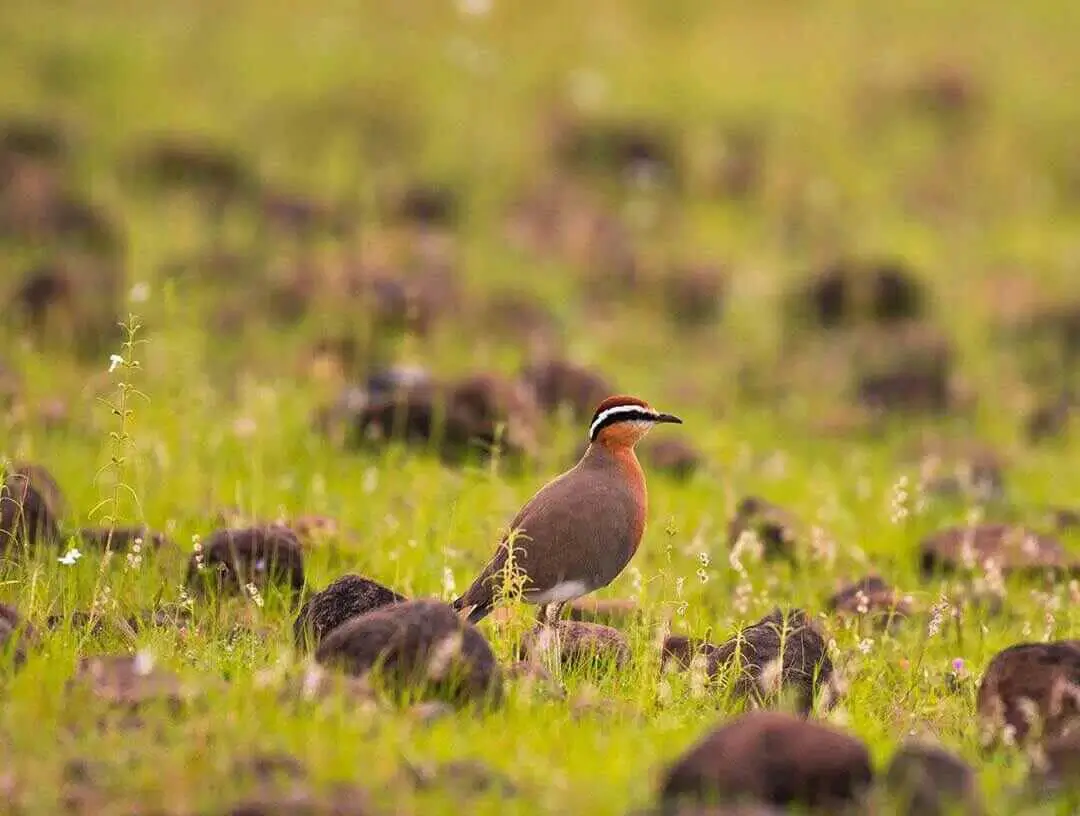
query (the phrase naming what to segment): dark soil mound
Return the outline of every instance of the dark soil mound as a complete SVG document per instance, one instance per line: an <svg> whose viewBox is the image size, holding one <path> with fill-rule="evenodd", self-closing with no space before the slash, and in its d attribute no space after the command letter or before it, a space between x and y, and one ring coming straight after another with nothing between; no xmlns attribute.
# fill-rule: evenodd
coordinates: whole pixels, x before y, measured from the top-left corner
<svg viewBox="0 0 1080 816"><path fill-rule="evenodd" d="M994 742L1000 740L1022 742L1035 735L1047 740L1062 735L1069 728L1080 725L1080 696L1075 692L1080 686L1080 639L1046 643L1023 643L1009 647L995 655L984 672L977 694L977 710L987 741Z"/></svg>
<svg viewBox="0 0 1080 816"><path fill-rule="evenodd" d="M986 523L972 526L947 528L923 538L920 547L920 567L924 576L955 571L983 570L990 560L1004 573L1061 573L1065 572L1080 573L1080 560L1071 557L1057 538L1015 525L996 523Z"/></svg>
<svg viewBox="0 0 1080 816"><path fill-rule="evenodd" d="M207 539L202 548L202 553L193 553L188 567L187 584L195 589L214 588L217 592L240 593L251 583L261 591L273 586L293 591L300 591L304 585L304 567L300 543L290 529L273 524L272 526L217 530Z"/></svg>
<svg viewBox="0 0 1080 816"><path fill-rule="evenodd" d="M709 674L714 675L728 674L736 695L757 704L772 705L785 693L793 692L797 711L805 715L810 713L819 695L826 709L835 701L836 693L833 665L828 655L826 641L802 610L783 611L776 609L756 623L740 631L710 655Z"/></svg>
<svg viewBox="0 0 1080 816"><path fill-rule="evenodd" d="M461 621L449 605L433 600L413 600L390 605L350 620L335 629L324 638L315 655L319 663L338 667L355 676L371 672L377 675L389 691L400 699L441 699L460 705L472 702L496 702L501 698L502 688L501 670L488 643L476 628Z"/></svg>
<svg viewBox="0 0 1080 816"><path fill-rule="evenodd" d="M895 753L885 774L883 782L899 812L913 816L944 816L955 813L975 815L982 813L975 773L971 767L961 759L939 747L908 742Z"/></svg>
<svg viewBox="0 0 1080 816"><path fill-rule="evenodd" d="M58 484L50 472L39 464L16 464L6 472L4 482L0 489L0 554L23 548L33 548L40 544L49 544L57 542L60 536L59 522L66 510L65 500Z"/></svg>
<svg viewBox="0 0 1080 816"><path fill-rule="evenodd" d="M833 813L859 799L872 782L873 772L869 752L859 740L833 728L778 712L752 712L741 716L714 730L686 753L665 773L661 791L661 798L668 802L685 798L705 801L748 799L781 806L797 806L822 809Z"/></svg>
<svg viewBox="0 0 1080 816"><path fill-rule="evenodd" d="M842 617L868 617L879 627L887 627L908 616L912 610L912 604L907 597L890 586L878 576L868 576L841 589L826 601L826 608Z"/></svg>
<svg viewBox="0 0 1080 816"><path fill-rule="evenodd" d="M28 652L37 637L35 631L29 623L23 621L17 610L12 606L0 602L0 658L6 657L10 648L14 664L17 668L24 663Z"/></svg>
<svg viewBox="0 0 1080 816"><path fill-rule="evenodd" d="M367 613L387 605L406 600L405 597L370 579L357 575L350 574L338 578L324 589L312 595L302 606L294 623L294 635L298 648L317 646L328 633L350 619Z"/></svg>
<svg viewBox="0 0 1080 816"><path fill-rule="evenodd" d="M544 654L556 653L563 666L571 670L585 666L624 668L629 662L631 655L628 641L623 633L612 627L600 624L571 620L559 620L556 626L541 625L529 632L523 640L521 650L522 659L543 663Z"/></svg>
<svg viewBox="0 0 1080 816"><path fill-rule="evenodd" d="M728 525L728 546L733 549L744 533L751 533L756 536L762 547L762 555L767 560L778 558L793 559L796 554L796 547L798 540L799 521L789 511L757 496L747 496L739 502L734 516Z"/></svg>

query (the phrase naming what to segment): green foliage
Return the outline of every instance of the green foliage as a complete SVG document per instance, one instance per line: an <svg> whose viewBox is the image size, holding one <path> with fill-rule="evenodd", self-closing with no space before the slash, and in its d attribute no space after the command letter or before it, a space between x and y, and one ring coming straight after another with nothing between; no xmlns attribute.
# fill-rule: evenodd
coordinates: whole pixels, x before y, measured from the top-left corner
<svg viewBox="0 0 1080 816"><path fill-rule="evenodd" d="M55 472L73 508L65 527L146 523L178 545L139 560L86 552L72 565L57 563L63 551L0 560L0 596L36 624L42 641L19 672L0 666L0 799L12 783L26 813L56 813L69 762L87 760L107 800L182 813L218 809L255 783L231 781L235 761L273 750L296 755L317 787L353 780L370 793L376 812L459 813L460 796L403 782L401 761L476 758L512 777L523 793L509 804L490 792L469 801L469 813L623 813L653 801L660 769L740 703L730 696L731 677L712 685L658 667L663 626L719 642L780 604L818 613L839 583L875 571L912 596L920 612L888 634L857 621L825 624L849 694L827 717L865 739L879 768L906 734L933 734L977 766L991 812L1070 812L1056 802L1027 810L1009 797L1028 771L1022 751L981 752L973 715L978 675L996 651L1021 640L1079 636L1080 607L1067 588L1007 579L1004 615L935 606L955 583L919 580L915 546L925 532L968 519L972 506L917 496L918 468L901 457L923 424L897 423L881 439L827 438L817 429L846 399L819 370L781 357L780 293L835 252L902 255L933 292L932 316L956 345L963 373L982 398L972 416L924 424L932 431L982 439L1009 454L1008 485L1013 511L1070 504L1080 483L1075 441L1029 448L1019 426L1031 397L1012 349L993 329L1030 289L1051 302L1075 292L1080 172L1075 153L1078 4L1063 1L877 5L848 0L817 3L495 2L489 16L464 16L451 3L69 2L6 1L0 19L0 114L42 115L68 123L81 144L73 173L80 191L122 214L127 239L124 340L100 411L96 371L8 332L2 354L22 371L28 406L58 396L74 420L60 431L5 419L2 457L40 461ZM317 589L345 571L361 572L413 598L463 589L488 559L502 528L542 481L568 465L585 429L554 422L534 463L517 472L500 460L456 469L398 446L345 455L311 427L329 389L307 376L305 348L332 328L355 333L367 358L420 360L441 374L494 368L512 374L528 349L497 343L472 314L456 314L425 337L404 328L383 336L349 310L325 301L285 328L260 318L219 329L230 283L288 268L296 247L260 233L249 210L215 213L191 198L138 196L117 172L146 133L196 131L229 146L274 183L356 205L363 222L357 248L319 239L309 254L340 266L364 251L379 199L410 179L450 179L462 193L464 217L457 259L469 298L510 287L549 305L574 356L599 367L624 389L678 414L709 464L687 483L651 472L649 524L639 555L603 596L637 599L644 619L625 627L634 659L623 671L601 665L559 675L570 700L552 700L514 688L498 711L457 713L433 722L359 705L344 691L325 700L286 700L281 688L306 666L292 650L291 604L275 592L220 603L195 600L180 586L195 537L209 535L226 507L264 520L310 513L334 517L343 532L307 557L308 582ZM718 259L730 273L723 321L689 331L659 313L658 300L601 280L599 299L582 296L586 272L561 259L535 259L504 241L503 206L542 173L552 98L573 96L596 115L651 117L672 124L694 168L708 166L723 126L763 124L769 155L759 193L743 202L710 192L704 173L691 173L683 195L604 188L604 201L633 213L648 275L672 260ZM68 705L65 684L82 655L143 650L205 695L179 717L158 709L102 729L103 704ZM809 523L801 566L729 559L725 525L740 497L763 494ZM982 104L971 128L890 103L906 78L938 64L969 69ZM502 662L512 662L532 616L511 567L500 585L512 613L480 624ZM753 401L739 384L781 373L777 400ZM210 250L245 252L254 268L215 273ZM0 295L31 251L3 244ZM156 608L176 625L124 627L123 620ZM101 629L45 620L86 611ZM185 275L169 274L169 263L195 257Z"/></svg>

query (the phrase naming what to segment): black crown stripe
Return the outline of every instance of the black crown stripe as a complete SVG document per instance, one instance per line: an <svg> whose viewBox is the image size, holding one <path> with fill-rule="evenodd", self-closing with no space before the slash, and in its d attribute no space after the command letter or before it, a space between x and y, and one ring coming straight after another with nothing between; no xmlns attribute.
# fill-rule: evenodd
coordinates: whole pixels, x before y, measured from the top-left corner
<svg viewBox="0 0 1080 816"><path fill-rule="evenodd" d="M613 406L597 413L594 418L590 435L590 441L594 441L601 430L619 422L630 421L652 421L656 419L656 413L644 408L636 406L627 405L625 406Z"/></svg>

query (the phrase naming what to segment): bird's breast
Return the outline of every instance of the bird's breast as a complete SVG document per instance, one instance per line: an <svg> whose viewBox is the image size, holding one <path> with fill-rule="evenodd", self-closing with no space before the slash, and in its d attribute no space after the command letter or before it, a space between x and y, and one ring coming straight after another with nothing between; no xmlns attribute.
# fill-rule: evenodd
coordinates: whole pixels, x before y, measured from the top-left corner
<svg viewBox="0 0 1080 816"><path fill-rule="evenodd" d="M644 472L633 450L628 448L616 452L614 458L631 501L630 549L627 560L636 552L644 532L648 509L648 500L646 482Z"/></svg>

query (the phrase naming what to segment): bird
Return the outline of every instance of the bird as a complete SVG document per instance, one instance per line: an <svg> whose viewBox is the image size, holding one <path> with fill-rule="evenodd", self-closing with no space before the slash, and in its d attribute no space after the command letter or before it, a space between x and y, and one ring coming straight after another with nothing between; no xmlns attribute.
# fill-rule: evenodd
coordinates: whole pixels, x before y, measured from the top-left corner
<svg viewBox="0 0 1080 816"><path fill-rule="evenodd" d="M646 401L629 395L614 395L601 400L589 425L589 445L576 465L543 486L518 512L492 558L465 592L450 605L470 623L476 624L492 611L511 551L514 565L526 577L521 598L538 606L540 622L557 622L565 604L611 583L622 571L638 549L645 528L648 502L645 475L636 455L634 446L658 423L682 424L680 417L653 409Z"/></svg>

